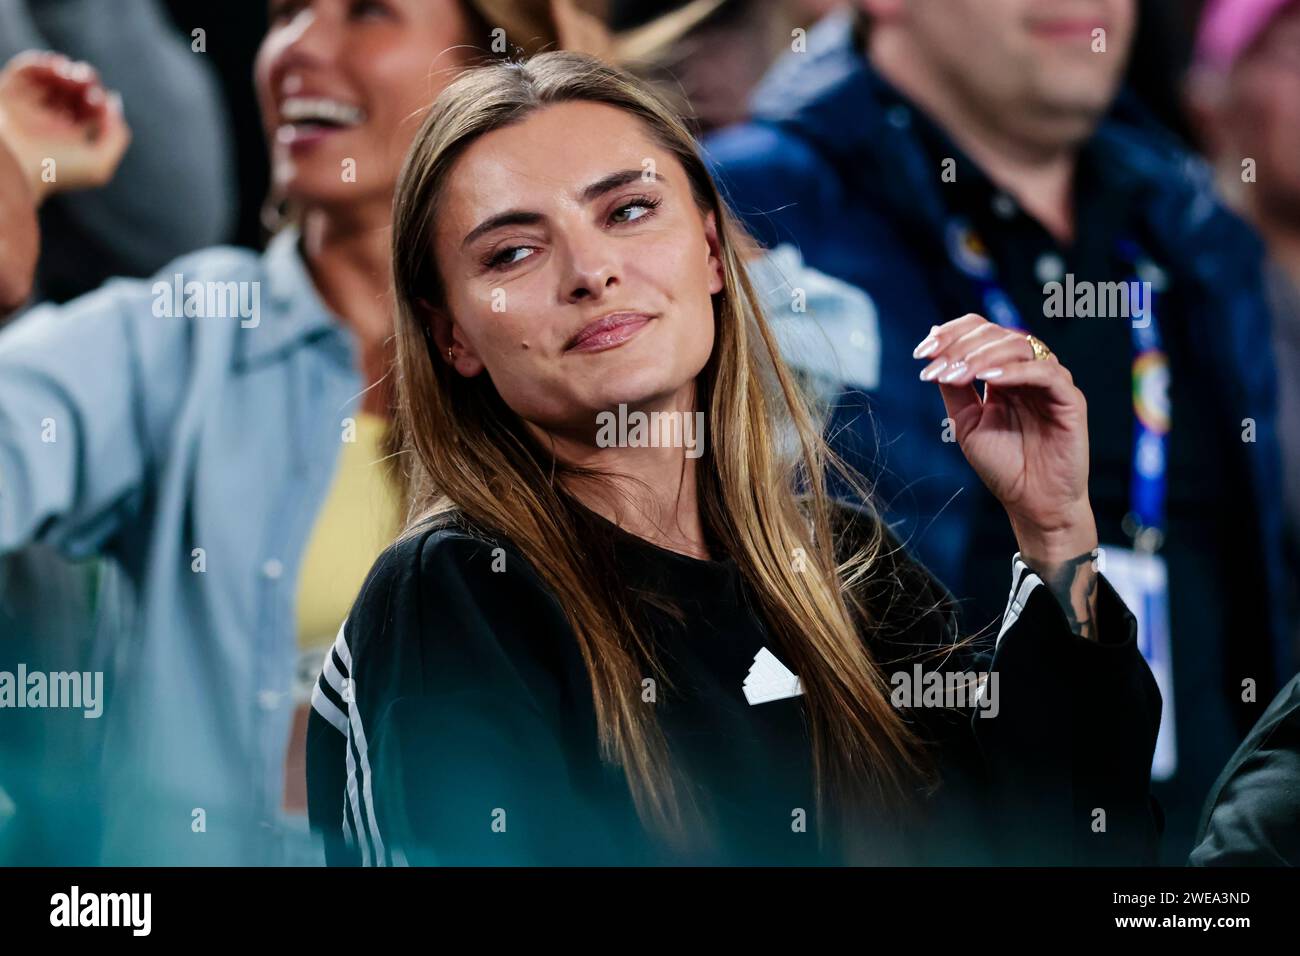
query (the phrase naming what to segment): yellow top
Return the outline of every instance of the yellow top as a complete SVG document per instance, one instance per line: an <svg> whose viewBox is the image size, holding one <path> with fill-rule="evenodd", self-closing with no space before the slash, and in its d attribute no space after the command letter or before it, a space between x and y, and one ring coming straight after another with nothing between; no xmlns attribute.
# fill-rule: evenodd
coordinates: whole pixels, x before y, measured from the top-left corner
<svg viewBox="0 0 1300 956"><path fill-rule="evenodd" d="M314 666L317 674L326 648L332 644L368 573L381 551L392 541L399 529L399 505L396 490L385 472L383 442L389 423L381 416L360 411L356 416L354 433L344 432L342 451L330 491L318 515L301 563L297 595L297 630L299 651L317 652Z"/></svg>
<svg viewBox="0 0 1300 956"><path fill-rule="evenodd" d="M318 514L303 556L297 587L297 660L293 685L294 715L284 763L283 809L292 815L306 815L305 743L311 695L325 658L373 563L399 530L399 500L383 462L383 441L389 425L383 417L363 412L357 414L354 427L344 432L342 450L329 493Z"/></svg>

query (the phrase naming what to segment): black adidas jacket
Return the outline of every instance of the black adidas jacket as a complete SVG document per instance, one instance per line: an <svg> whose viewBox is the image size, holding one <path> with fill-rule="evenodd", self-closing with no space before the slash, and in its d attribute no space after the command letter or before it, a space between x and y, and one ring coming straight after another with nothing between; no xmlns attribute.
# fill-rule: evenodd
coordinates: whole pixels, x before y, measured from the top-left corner
<svg viewBox="0 0 1300 956"><path fill-rule="evenodd" d="M655 547L592 515L584 540L594 564L612 561L625 582L643 630L651 634L664 678L629 690L654 708L672 755L710 821L709 840L675 850L640 825L622 771L600 760L590 683L561 608L525 560L508 544L452 528L429 529L392 545L377 562L322 668L308 732L309 815L332 864L821 864L843 862L834 824L817 819L803 696L748 702L743 684L763 648L785 666L793 659L765 626L733 561L700 561ZM864 636L908 719L934 755L941 781L937 791L918 791L906 826L885 823L864 837L872 862L901 864L1125 864L1154 862L1159 823L1149 792L1149 769L1160 716L1160 694L1136 646L1134 619L1103 577L1098 608L1100 643L1073 636L1054 596L1016 556L1008 608L997 636L953 647L953 614L946 594L886 531L887 549L862 588L874 624ZM981 699L924 699L920 690L934 669L945 675L991 673Z"/></svg>

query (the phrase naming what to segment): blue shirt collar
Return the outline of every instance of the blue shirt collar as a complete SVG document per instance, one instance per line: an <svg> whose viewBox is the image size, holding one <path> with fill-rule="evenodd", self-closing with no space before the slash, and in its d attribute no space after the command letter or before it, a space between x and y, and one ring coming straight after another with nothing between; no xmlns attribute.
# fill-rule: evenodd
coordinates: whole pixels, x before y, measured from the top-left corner
<svg viewBox="0 0 1300 956"><path fill-rule="evenodd" d="M242 358L248 362L255 362L272 356L322 334L336 333L351 345L352 337L328 308L316 290L300 249L300 232L296 226L289 226L277 233L271 240L262 256L262 272L265 293L263 304L266 313L255 329L248 330L250 334L239 336L242 347Z"/></svg>

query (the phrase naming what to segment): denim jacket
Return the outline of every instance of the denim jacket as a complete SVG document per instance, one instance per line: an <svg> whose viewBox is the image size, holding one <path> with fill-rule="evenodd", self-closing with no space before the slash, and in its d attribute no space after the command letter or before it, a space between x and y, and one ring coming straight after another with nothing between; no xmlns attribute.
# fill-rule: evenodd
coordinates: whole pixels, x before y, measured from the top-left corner
<svg viewBox="0 0 1300 956"><path fill-rule="evenodd" d="M64 306L33 309L0 334L0 552L43 540L73 558L102 553L132 613L103 629L108 676L103 735L104 863L273 863L285 750L290 730L296 580L300 555L333 473L345 420L355 412L362 386L351 337L319 301L297 249L297 234L285 231L263 254L219 247L180 258L152 280L117 280ZM225 317L176 315L174 287L192 283L205 299L211 283L236 283L254 309Z"/></svg>

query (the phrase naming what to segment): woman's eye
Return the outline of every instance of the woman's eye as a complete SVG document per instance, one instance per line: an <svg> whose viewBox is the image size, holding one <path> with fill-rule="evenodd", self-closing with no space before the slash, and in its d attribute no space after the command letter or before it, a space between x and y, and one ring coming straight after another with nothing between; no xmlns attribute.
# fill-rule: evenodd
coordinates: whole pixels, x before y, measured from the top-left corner
<svg viewBox="0 0 1300 956"><path fill-rule="evenodd" d="M659 204L659 200L644 198L630 201L618 207L611 216L612 221L622 223L632 222L648 216Z"/></svg>
<svg viewBox="0 0 1300 956"><path fill-rule="evenodd" d="M391 11L387 4L373 0L359 0L352 5L351 14L353 18L387 16Z"/></svg>
<svg viewBox="0 0 1300 956"><path fill-rule="evenodd" d="M518 263L532 253L532 248L524 245L502 249L488 258L487 265L492 268L499 268Z"/></svg>

